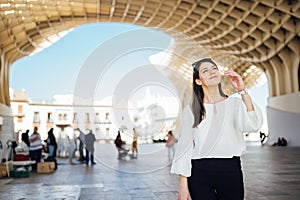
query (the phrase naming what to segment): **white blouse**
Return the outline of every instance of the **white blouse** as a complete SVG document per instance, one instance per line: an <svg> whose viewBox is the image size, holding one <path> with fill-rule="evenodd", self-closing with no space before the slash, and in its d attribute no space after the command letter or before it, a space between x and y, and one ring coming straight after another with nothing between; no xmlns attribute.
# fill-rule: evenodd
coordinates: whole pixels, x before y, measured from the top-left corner
<svg viewBox="0 0 300 200"><path fill-rule="evenodd" d="M191 176L191 159L212 158L231 158L234 156L241 156L246 149L243 132L256 132L261 128L263 120L263 116L260 108L254 103L254 111L248 111L241 98L235 97L227 97L229 98L215 104L216 108L214 112L214 104L205 104L206 116L198 126L197 128L192 128L194 120L194 117L190 105L185 107L182 113L181 126L179 134L179 139L176 150L171 169L171 173L180 174L186 177Z"/></svg>

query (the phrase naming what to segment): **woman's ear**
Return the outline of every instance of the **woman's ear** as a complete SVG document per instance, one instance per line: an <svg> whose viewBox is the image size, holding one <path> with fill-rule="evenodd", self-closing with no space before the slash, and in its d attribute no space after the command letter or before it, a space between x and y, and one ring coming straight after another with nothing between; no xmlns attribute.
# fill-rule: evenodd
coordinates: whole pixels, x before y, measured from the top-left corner
<svg viewBox="0 0 300 200"><path fill-rule="evenodd" d="M196 79L195 81L197 85L202 85L202 83L200 79Z"/></svg>

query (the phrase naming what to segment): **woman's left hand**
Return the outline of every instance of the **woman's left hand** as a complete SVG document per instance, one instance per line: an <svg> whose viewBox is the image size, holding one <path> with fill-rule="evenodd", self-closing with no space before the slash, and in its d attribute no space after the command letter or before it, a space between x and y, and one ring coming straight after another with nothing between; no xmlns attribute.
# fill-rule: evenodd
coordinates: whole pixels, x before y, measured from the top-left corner
<svg viewBox="0 0 300 200"><path fill-rule="evenodd" d="M243 80L241 76L236 72L232 70L226 70L224 73L228 78L232 84L234 88L238 91L244 90L245 89L245 85Z"/></svg>

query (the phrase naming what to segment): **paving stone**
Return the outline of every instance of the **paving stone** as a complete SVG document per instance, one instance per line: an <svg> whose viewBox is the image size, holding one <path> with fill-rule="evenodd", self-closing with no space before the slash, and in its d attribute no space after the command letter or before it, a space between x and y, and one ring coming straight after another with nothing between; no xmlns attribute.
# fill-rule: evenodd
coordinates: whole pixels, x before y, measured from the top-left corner
<svg viewBox="0 0 300 200"><path fill-rule="evenodd" d="M45 174L31 173L29 178L0 178L0 200L33 200L37 199L56 200L103 200L160 200L172 200L177 199L179 183L179 179L177 175L170 174L170 161L167 155L167 150L164 144L147 144L139 145L139 155L138 159L117 160L117 152L113 144L105 144L95 143L95 159L97 164L93 166L82 164L70 164L68 158L58 158L58 168L56 172L49 174ZM242 165L244 173L245 196L245 200L278 200L286 199L293 200L299 199L300 193L300 147L279 147L257 146L248 145L246 152L242 157Z"/></svg>

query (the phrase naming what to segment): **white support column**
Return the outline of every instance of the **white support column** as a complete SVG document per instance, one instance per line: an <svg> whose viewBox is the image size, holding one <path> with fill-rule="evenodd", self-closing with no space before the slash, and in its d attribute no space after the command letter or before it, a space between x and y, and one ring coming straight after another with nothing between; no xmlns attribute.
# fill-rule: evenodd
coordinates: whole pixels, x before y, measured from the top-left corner
<svg viewBox="0 0 300 200"><path fill-rule="evenodd" d="M6 63L3 55L1 55L0 60L0 119L1 117L0 123L1 121L0 128L0 141L1 139L3 149L1 150L0 151L0 163L4 157L5 158L6 158L7 152L7 146L6 142L9 140L13 140L14 127L13 120L12 111L10 107L9 89L8 80L9 76L8 78L9 65Z"/></svg>

